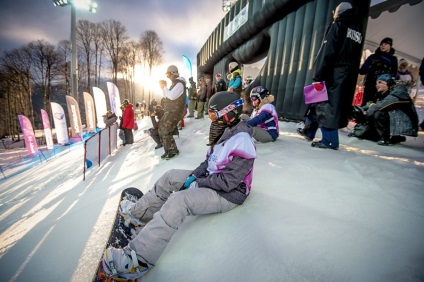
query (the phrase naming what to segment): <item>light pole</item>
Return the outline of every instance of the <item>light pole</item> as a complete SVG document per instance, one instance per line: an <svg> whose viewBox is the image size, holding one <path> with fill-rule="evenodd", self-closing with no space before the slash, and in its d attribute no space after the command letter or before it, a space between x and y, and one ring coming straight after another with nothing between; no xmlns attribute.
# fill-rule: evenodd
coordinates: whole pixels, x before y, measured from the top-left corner
<svg viewBox="0 0 424 282"><path fill-rule="evenodd" d="M71 96L78 100L78 91L77 70L77 57L76 34L76 7L95 13L97 9L97 3L93 2L90 0L53 0L54 6L61 6L61 7L69 5L71 6Z"/></svg>

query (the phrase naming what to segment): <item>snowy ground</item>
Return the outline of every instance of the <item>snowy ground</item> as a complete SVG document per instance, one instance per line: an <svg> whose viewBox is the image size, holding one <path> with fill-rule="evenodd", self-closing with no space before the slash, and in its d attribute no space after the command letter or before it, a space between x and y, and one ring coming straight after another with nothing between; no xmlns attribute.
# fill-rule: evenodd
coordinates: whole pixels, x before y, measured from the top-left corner
<svg viewBox="0 0 424 282"><path fill-rule="evenodd" d="M258 157L255 163L253 190L244 205L224 214L190 217L176 233L154 269L148 272L141 281L424 281L424 132L400 145L384 147L372 142L347 137L348 129L340 131L340 151L316 149L296 134L297 123L280 122L281 137L273 144L257 144ZM133 146L121 147L99 167L88 171L86 181L82 181L83 149L82 144L76 144L36 166L30 165L20 172L0 181L0 276L2 281L90 281L104 246L121 190L134 185L146 193L165 171L172 168L194 169L205 157L209 120L186 119L186 125L176 140L181 154L171 161L160 161L161 150L154 151L155 143L142 131L150 126L149 119L140 121ZM421 94L417 105L422 121L424 100ZM0 150L2 158L7 151Z"/></svg>

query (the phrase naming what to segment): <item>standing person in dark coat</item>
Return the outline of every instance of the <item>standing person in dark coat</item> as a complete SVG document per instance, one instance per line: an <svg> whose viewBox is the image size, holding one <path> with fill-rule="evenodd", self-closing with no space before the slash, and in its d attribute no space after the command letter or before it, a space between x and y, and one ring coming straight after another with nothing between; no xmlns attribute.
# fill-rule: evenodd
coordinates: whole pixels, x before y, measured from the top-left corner
<svg viewBox="0 0 424 282"><path fill-rule="evenodd" d="M215 93L221 92L222 91L226 91L227 89L227 85L224 79L223 78L221 73L219 73L215 75L216 80L215 89Z"/></svg>
<svg viewBox="0 0 424 282"><path fill-rule="evenodd" d="M135 125L134 116L134 112L133 105L128 101L130 100L126 99L123 102L124 107L123 116L122 128L124 131L125 138L125 142L124 145L129 144L133 144L134 140L133 134L133 130Z"/></svg>
<svg viewBox="0 0 424 282"><path fill-rule="evenodd" d="M370 101L375 102L377 93L375 85L378 77L382 74L391 74L394 78L397 75L398 61L396 56L394 56L395 50L392 46L393 46L393 41L390 37L385 37L381 42L379 48L376 49L375 53L369 56L361 67L359 71L360 75L366 75L364 85L365 86L363 95L362 106L366 105Z"/></svg>
<svg viewBox="0 0 424 282"><path fill-rule="evenodd" d="M354 22L354 17L352 13L352 7L350 3L342 2L335 10L333 16L333 21L327 30L321 47L314 62L312 72L312 78L315 83L315 88L321 91L323 86L320 82L325 82L328 94L328 101L313 104L310 108L308 114L313 121L308 130L308 137L312 140L315 136L316 131L320 126L322 133L322 140L316 142L312 142L312 147L337 150L339 146L339 142L338 129L348 126L348 115L351 111L353 96L356 83L357 73L361 51L363 36Z"/></svg>
<svg viewBox="0 0 424 282"><path fill-rule="evenodd" d="M419 74L422 85L424 85L424 57L423 59L420 66L419 70ZM420 124L420 129L424 131L424 119Z"/></svg>
<svg viewBox="0 0 424 282"><path fill-rule="evenodd" d="M190 118L194 117L194 112L196 107L197 93L196 84L193 79L193 77L190 77L189 80L190 86L188 89L188 116L186 117Z"/></svg>

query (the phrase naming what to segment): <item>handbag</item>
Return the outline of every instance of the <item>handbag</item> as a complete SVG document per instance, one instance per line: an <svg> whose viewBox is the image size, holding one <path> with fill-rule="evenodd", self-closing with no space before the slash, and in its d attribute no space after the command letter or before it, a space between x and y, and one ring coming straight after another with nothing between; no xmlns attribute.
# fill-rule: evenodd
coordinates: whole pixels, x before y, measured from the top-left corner
<svg viewBox="0 0 424 282"><path fill-rule="evenodd" d="M305 104L310 104L319 102L328 101L328 98L327 89L324 81L322 82L323 88L321 91L317 91L314 86L313 84L304 87Z"/></svg>

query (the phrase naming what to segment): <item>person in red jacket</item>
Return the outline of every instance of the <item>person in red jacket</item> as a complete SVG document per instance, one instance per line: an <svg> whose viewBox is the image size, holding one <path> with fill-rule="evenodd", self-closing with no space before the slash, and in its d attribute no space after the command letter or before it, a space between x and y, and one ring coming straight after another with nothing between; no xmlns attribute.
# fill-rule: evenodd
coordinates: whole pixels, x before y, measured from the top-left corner
<svg viewBox="0 0 424 282"><path fill-rule="evenodd" d="M134 112L133 105L129 102L128 98L123 101L124 108L123 112L123 116L122 129L124 130L125 138L125 142L123 145L129 144L133 144L134 140L133 133L134 125L135 127L134 120Z"/></svg>

